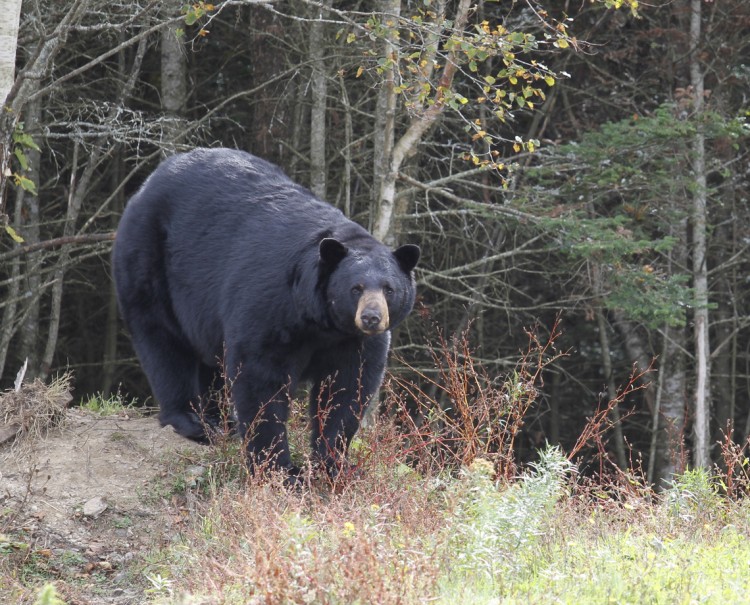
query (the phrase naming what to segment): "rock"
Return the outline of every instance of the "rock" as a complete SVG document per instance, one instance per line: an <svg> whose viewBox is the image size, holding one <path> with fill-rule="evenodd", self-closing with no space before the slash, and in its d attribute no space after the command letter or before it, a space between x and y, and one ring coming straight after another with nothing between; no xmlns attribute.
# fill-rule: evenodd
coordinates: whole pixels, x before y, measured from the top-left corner
<svg viewBox="0 0 750 605"><path fill-rule="evenodd" d="M83 515L95 519L99 517L108 507L106 501L101 497L94 497L86 502L83 506Z"/></svg>
<svg viewBox="0 0 750 605"><path fill-rule="evenodd" d="M206 467L199 465L190 465L185 470L185 474L191 477L199 477L203 475L206 471Z"/></svg>
<svg viewBox="0 0 750 605"><path fill-rule="evenodd" d="M203 476L206 471L206 467L199 465L193 465L185 468L185 473L188 486L192 488L197 486L199 482L203 480Z"/></svg>

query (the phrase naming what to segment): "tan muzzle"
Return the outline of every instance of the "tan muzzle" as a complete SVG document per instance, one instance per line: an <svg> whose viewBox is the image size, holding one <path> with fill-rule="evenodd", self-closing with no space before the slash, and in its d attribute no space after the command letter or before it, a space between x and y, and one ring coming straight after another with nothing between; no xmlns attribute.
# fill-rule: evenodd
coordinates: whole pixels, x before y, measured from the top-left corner
<svg viewBox="0 0 750 605"><path fill-rule="evenodd" d="M359 300L355 317L355 323L358 329L364 333L369 335L381 333L387 330L389 326L389 316L387 303L382 291L365 291L362 295Z"/></svg>

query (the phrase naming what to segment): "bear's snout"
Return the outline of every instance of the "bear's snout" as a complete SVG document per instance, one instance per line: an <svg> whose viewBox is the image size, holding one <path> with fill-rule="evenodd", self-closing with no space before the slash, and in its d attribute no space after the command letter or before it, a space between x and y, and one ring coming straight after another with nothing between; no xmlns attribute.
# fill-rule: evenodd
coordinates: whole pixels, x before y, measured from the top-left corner
<svg viewBox="0 0 750 605"><path fill-rule="evenodd" d="M355 323L358 329L367 334L376 334L381 333L387 330L389 326L389 316L387 304L382 291L365 291L359 300L355 317Z"/></svg>

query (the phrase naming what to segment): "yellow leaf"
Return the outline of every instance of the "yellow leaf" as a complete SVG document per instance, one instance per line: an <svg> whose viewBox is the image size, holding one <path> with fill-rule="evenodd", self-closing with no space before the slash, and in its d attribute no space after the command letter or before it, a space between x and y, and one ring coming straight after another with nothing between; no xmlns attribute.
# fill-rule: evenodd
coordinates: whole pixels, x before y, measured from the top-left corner
<svg viewBox="0 0 750 605"><path fill-rule="evenodd" d="M6 231L15 242L20 244L24 242L24 240L10 225L6 225L5 228Z"/></svg>
<svg viewBox="0 0 750 605"><path fill-rule="evenodd" d="M15 185L22 188L23 190L27 191L36 196L37 195L36 184L32 180L25 176L13 172L13 177Z"/></svg>
<svg viewBox="0 0 750 605"><path fill-rule="evenodd" d="M560 38L556 43L557 47L564 49L569 47L569 45L566 39L562 38Z"/></svg>
<svg viewBox="0 0 750 605"><path fill-rule="evenodd" d="M360 65L356 73L356 77L359 78L362 74L364 70L365 69L361 66Z"/></svg>
<svg viewBox="0 0 750 605"><path fill-rule="evenodd" d="M554 86L555 82L555 80L552 76L548 75L544 78L548 86Z"/></svg>

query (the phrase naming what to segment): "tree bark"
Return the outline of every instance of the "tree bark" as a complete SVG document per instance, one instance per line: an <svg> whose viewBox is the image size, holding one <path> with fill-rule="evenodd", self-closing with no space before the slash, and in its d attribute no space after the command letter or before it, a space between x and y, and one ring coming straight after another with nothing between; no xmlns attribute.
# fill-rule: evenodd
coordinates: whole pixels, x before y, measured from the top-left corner
<svg viewBox="0 0 750 605"><path fill-rule="evenodd" d="M371 230L378 219L383 183L387 176L389 162L392 155L395 138L395 122L397 102L397 95L394 89L398 71L398 48L395 30L391 30L384 41L384 54L391 62L384 72L384 81L378 92L375 115L373 143L373 189ZM396 20L400 17L400 0L383 0L382 13L391 16Z"/></svg>
<svg viewBox="0 0 750 605"><path fill-rule="evenodd" d="M343 107L345 127L344 132L344 145L342 151L344 163L344 177L342 185L343 191L343 202L342 209L346 217L351 218L352 210L351 204L352 198L352 153L351 149L354 136L354 131L352 117L352 111L343 75L339 77L341 101Z"/></svg>
<svg viewBox="0 0 750 605"><path fill-rule="evenodd" d="M701 46L701 0L691 0L690 39L690 78L694 96L693 108L697 125L693 143L691 162L695 181L693 195L692 220L693 234L692 259L693 283L696 306L694 314L694 335L696 378L694 398L694 445L693 462L696 467L709 468L711 464L710 449L710 366L709 317L708 307L709 301L707 258L707 200L705 146L705 137L700 121L700 116L704 108L704 80L699 58L699 50Z"/></svg>
<svg viewBox="0 0 750 605"><path fill-rule="evenodd" d="M178 31L181 26L180 22L172 22L161 31L161 105L166 117L167 149L172 148L180 144L182 137L177 133L185 133L180 120L184 115L188 97L188 91L187 80L188 76L187 59L182 39L178 35Z"/></svg>
<svg viewBox="0 0 750 605"><path fill-rule="evenodd" d="M650 467L650 480L658 487L666 487L675 474L683 471L687 463L684 446L685 431L689 406L689 391L687 367L687 352L689 345L688 332L684 326L674 327L665 324L663 331L663 346L660 358L658 392L654 414L653 463ZM669 256L669 270L672 275L684 270L688 265L688 218L682 218L673 225L672 234L676 243Z"/></svg>
<svg viewBox="0 0 750 605"><path fill-rule="evenodd" d="M16 53L22 0L0 0L0 13L3 17L0 21L0 102L3 106L14 83Z"/></svg>
<svg viewBox="0 0 750 605"><path fill-rule="evenodd" d="M598 307L596 311L597 324L599 333L599 338L602 356L602 364L605 376L606 390L609 401L614 401L617 396L617 390L614 381L613 367L611 358L609 332L609 327L602 308ZM618 406L614 405L611 412L614 437L614 447L618 466L623 470L628 469L628 463L620 414Z"/></svg>
<svg viewBox="0 0 750 605"><path fill-rule="evenodd" d="M61 307L64 279L67 261L69 255L67 246L63 246L56 268L53 281L50 306L50 316L46 344L40 363L39 377L44 381L49 375L58 339L61 316ZM88 182L93 174L94 161L93 157L85 171L80 183L76 182L78 163L79 144L75 144L73 156L71 174L70 191L63 230L64 236L72 236L75 230L75 226Z"/></svg>
<svg viewBox="0 0 750 605"><path fill-rule="evenodd" d="M333 0L325 0L319 11L318 18L311 23L309 41L309 51L312 64L311 89L312 100L310 128L310 187L312 192L321 199L326 199L326 125L327 91L328 76L326 72L324 38L324 31L325 25L322 19L325 14L325 8L330 8Z"/></svg>
<svg viewBox="0 0 750 605"><path fill-rule="evenodd" d="M649 464L648 480L658 488L665 488L675 475L685 470L684 439L688 398L686 346L688 339L684 328L665 326L663 333L664 341L659 370L657 395L653 418L652 453Z"/></svg>
<svg viewBox="0 0 750 605"><path fill-rule="evenodd" d="M17 42L22 0L0 0L0 49L0 110L5 114L4 109L14 82ZM6 115L0 122L2 126L0 133L2 140L0 140L0 217L4 215L5 207L6 175L10 169L11 151L11 136L15 119L10 115Z"/></svg>
<svg viewBox="0 0 750 605"><path fill-rule="evenodd" d="M10 343L16 333L18 325L17 310L19 299L20 286L22 281L21 274L22 260L19 255L12 259L9 282L10 282L4 293L5 302L3 307L2 322L0 325L0 377L3 376L8 355ZM15 211L14 223L18 225L21 221L22 207L17 205ZM16 244L15 251L19 248L19 244Z"/></svg>
<svg viewBox="0 0 750 605"><path fill-rule="evenodd" d="M374 227L375 237L389 244L394 244L393 223L396 194L396 183L403 162L416 151L417 146L444 111L445 107L444 91L450 90L458 67L456 56L451 52L447 57L436 88L437 92L433 104L426 108L411 121L407 129L394 146L388 165L388 169L382 181L380 189L378 214ZM460 0L453 22L455 31L460 33L465 28L471 7L471 0ZM441 8L436 7L435 11L440 15L445 6L441 4Z"/></svg>
<svg viewBox="0 0 750 605"><path fill-rule="evenodd" d="M37 377L39 369L39 357L38 344L40 340L40 301L42 293L40 271L42 267L43 256L41 250L26 255L25 285L27 296L23 322L20 328L20 357L28 360L26 379L30 381ZM17 192L17 204L23 208L26 214L24 234L25 244L30 245L40 242L40 205L38 196L19 188ZM37 145L41 143L38 137L41 117L42 98L37 98L28 104L25 114L25 131L34 137ZM35 182L39 188L39 173L41 153L34 149L28 149L25 153L29 168L26 172L25 176Z"/></svg>

